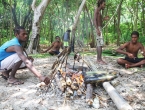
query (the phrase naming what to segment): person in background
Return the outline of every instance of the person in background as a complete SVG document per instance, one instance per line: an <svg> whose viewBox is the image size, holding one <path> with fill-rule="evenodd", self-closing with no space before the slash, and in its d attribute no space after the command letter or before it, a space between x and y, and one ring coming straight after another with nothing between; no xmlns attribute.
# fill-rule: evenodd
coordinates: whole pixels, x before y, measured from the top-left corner
<svg viewBox="0 0 145 110"><path fill-rule="evenodd" d="M69 28L64 34L62 38L64 47L66 47L70 46L70 34L71 30Z"/></svg>
<svg viewBox="0 0 145 110"><path fill-rule="evenodd" d="M145 63L145 58L138 58L138 54L139 50L141 50L141 54L145 57L145 53L144 46L139 42L138 41L139 37L139 33L137 31L133 31L131 34L131 41L128 42L120 46L116 51L117 52L125 55L125 56L124 60L123 58L119 58L117 61L117 63L126 67L127 68L136 67L141 66L139 67L143 67L143 66Z"/></svg>
<svg viewBox="0 0 145 110"><path fill-rule="evenodd" d="M14 29L15 38L11 39L13 40L8 41L1 46L0 49L0 69L5 69L4 73L3 71L2 74L3 78L5 78L9 84L20 85L18 84L23 84L24 82L16 78L15 75L18 69L19 70L21 68L25 68L27 67L34 75L38 77L40 81L46 83L44 84L49 84L50 80L49 78L44 76L39 72L37 70L32 63L34 59L33 58L28 56L21 45L21 44L27 40L27 32L26 32L24 27L20 26L19 26Z"/></svg>
<svg viewBox="0 0 145 110"><path fill-rule="evenodd" d="M55 40L51 45L52 46L50 46L44 51L42 52L44 53L48 51L50 53L48 54L55 55L56 55L60 53L59 49L60 50L61 47L63 50L63 43L61 41L59 36L57 36L56 35Z"/></svg>
<svg viewBox="0 0 145 110"><path fill-rule="evenodd" d="M96 36L97 44L97 63L101 64L105 64L107 63L103 61L102 58L102 47L104 44L102 32L102 24L103 20L107 20L110 18L107 16L103 18L101 12L101 11L105 9L105 0L98 0L98 6L95 10L94 15L94 20L95 32L94 32Z"/></svg>

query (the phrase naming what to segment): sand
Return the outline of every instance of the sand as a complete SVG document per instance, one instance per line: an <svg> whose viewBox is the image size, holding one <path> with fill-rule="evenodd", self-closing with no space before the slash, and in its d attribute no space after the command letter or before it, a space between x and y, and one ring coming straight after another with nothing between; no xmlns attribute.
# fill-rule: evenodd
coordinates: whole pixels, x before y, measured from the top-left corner
<svg viewBox="0 0 145 110"><path fill-rule="evenodd" d="M21 85L12 85L7 83L7 81L2 78L0 78L0 110L96 110L96 109L92 107L90 108L85 102L85 98L81 97L76 99L67 100L66 101L64 97L56 96L59 94L57 94L53 91L44 89L42 90L38 87L39 81L28 69L24 69L26 70L21 70L17 71L16 77L21 79L25 83ZM94 64L99 70L103 69L104 70L114 70L119 72L118 78L114 79L116 80L111 81L111 83L116 89L123 98L130 104L133 109L138 110L144 110L145 108L145 72L144 74L145 68L137 68L125 69L121 66L116 63L116 58L110 57L104 57L105 61L109 64L107 65L99 65L95 62L96 60L96 56L92 55L94 56L87 56ZM103 88L102 86L97 86L94 91L97 93L100 99L100 108L97 110L117 110L116 106L115 105L107 93ZM50 70L53 63L56 59L56 58L57 57L54 56L47 58L40 58L42 59L35 58L34 63L35 67L39 70L38 71L47 76ZM73 61L73 57L69 57L68 61L71 65ZM75 63L78 64L80 63Z"/></svg>

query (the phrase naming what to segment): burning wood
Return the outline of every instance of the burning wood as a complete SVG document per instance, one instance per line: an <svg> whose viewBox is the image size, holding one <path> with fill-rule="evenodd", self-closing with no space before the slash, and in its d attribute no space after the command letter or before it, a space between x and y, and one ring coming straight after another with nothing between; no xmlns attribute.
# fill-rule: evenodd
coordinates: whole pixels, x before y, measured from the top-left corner
<svg viewBox="0 0 145 110"><path fill-rule="evenodd" d="M64 96L71 97L69 98L76 96L83 97L84 95L86 99L86 103L89 105L93 105L93 97L94 99L93 92L93 87L92 85L97 83L101 83L105 81L109 81L117 77L115 72L110 73L112 74L106 72L106 71L89 71L85 71L89 69L87 67L87 69L82 66L83 67L79 66L72 65L74 66L68 65L67 64L67 57L69 52L67 51L70 49L65 49L59 56L58 54L58 58L53 65L52 69L54 69L51 72L53 77L51 81L51 83L53 79L54 81L52 82L57 84L56 87L64 93L67 94ZM75 54L74 59L75 61L79 61L81 58L79 54ZM64 68L62 68L64 62L66 62L65 66L65 70Z"/></svg>

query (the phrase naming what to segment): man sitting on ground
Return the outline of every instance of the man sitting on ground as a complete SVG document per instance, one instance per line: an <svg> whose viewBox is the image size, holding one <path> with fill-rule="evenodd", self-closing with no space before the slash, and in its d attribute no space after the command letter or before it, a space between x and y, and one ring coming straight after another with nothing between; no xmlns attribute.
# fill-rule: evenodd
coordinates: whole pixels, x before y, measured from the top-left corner
<svg viewBox="0 0 145 110"><path fill-rule="evenodd" d="M55 40L51 45L51 46L47 48L48 49L42 52L47 52L48 50L49 54L54 55L56 55L60 53L59 49L60 51L60 47L63 48L63 44L60 40L60 38L61 37L57 36L56 35Z"/></svg>
<svg viewBox="0 0 145 110"><path fill-rule="evenodd" d="M45 77L38 72L35 68L32 63L33 62L33 58L32 57L28 57L24 51L23 47L21 45L23 41L24 43L27 39L27 33L23 27L19 26L14 29L14 33L16 37L9 41L8 41L1 46L0 49L0 69L6 69L6 71L2 72L2 74L3 78L7 79L9 84L13 84L16 85L25 83L21 81L16 78L15 79L15 75L18 69L22 68L26 68L27 67L34 75L38 77L40 81L45 82L43 83L48 84L50 81L51 80L47 77Z"/></svg>
<svg viewBox="0 0 145 110"><path fill-rule="evenodd" d="M124 59L120 58L117 60L117 63L121 65L123 65L127 68L136 67L140 67L138 66L142 67L145 63L145 58L142 58L138 58L138 53L140 49L142 54L144 57L145 57L145 53L144 46L140 43L138 42L139 34L137 31L133 31L131 34L131 41L124 44L117 49L116 52L126 55ZM125 49L127 51L122 51Z"/></svg>

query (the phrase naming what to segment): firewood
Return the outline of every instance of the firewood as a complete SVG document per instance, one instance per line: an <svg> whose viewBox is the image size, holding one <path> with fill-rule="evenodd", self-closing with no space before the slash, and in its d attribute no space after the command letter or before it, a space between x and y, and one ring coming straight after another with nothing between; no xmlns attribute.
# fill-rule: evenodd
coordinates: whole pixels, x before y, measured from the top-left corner
<svg viewBox="0 0 145 110"><path fill-rule="evenodd" d="M61 80L59 75L57 73L55 76L55 79L59 89L63 92L64 92L66 86L65 83L61 82L63 81Z"/></svg>
<svg viewBox="0 0 145 110"><path fill-rule="evenodd" d="M72 83L72 82L69 76L66 76L66 83L69 87Z"/></svg>
<svg viewBox="0 0 145 110"><path fill-rule="evenodd" d="M73 92L71 88L69 87L66 88L66 93L72 95L73 95Z"/></svg>
<svg viewBox="0 0 145 110"><path fill-rule="evenodd" d="M64 87L66 87L66 83L63 77L61 77L60 80L61 85Z"/></svg>
<svg viewBox="0 0 145 110"><path fill-rule="evenodd" d="M78 96L82 95L82 93L80 89L77 90L77 95L80 95Z"/></svg>
<svg viewBox="0 0 145 110"><path fill-rule="evenodd" d="M66 72L64 72L60 69L58 70L63 78L67 77L66 76Z"/></svg>
<svg viewBox="0 0 145 110"><path fill-rule="evenodd" d="M87 84L86 95L86 102L90 105L92 105L93 101L93 86L91 84Z"/></svg>
<svg viewBox="0 0 145 110"><path fill-rule="evenodd" d="M67 50L65 47L62 52L57 55L58 58L65 54Z"/></svg>
<svg viewBox="0 0 145 110"><path fill-rule="evenodd" d="M76 80L73 80L72 85L71 83L71 87L73 90L77 90L79 87L78 82L77 84Z"/></svg>

